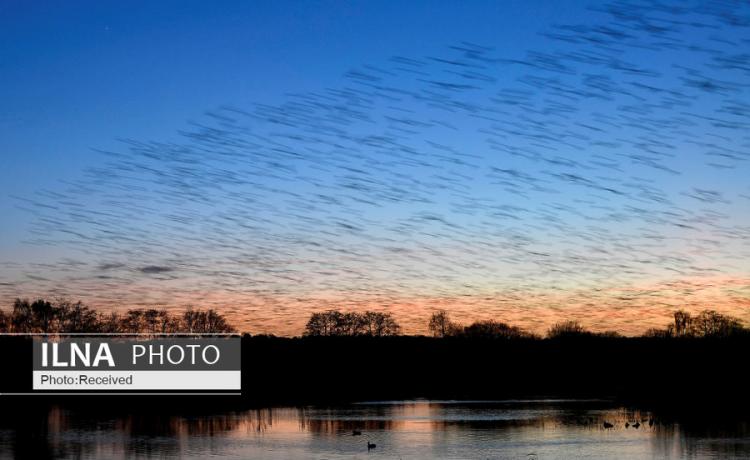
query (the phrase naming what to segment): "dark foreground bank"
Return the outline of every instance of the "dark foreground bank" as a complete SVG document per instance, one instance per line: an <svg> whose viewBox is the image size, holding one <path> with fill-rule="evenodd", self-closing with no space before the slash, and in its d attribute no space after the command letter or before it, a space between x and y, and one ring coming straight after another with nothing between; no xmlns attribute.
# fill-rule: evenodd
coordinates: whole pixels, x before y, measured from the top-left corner
<svg viewBox="0 0 750 460"><path fill-rule="evenodd" d="M630 338L589 336L554 339L521 339L507 340L457 337L437 338L404 336L384 337L315 337L289 338L244 336L242 340L242 396L190 397L192 405L247 407L286 404L337 403L372 400L436 399L485 400L530 398L598 398L643 405L679 408L687 404L696 409L731 411L750 407L745 374L750 339L744 336L731 338ZM31 392L31 339L23 337L0 337L0 352L4 358L1 392ZM5 404L68 400L73 401L73 396L2 396ZM107 400L113 404L152 404L152 397L95 396L97 401ZM182 397L160 397L160 404L180 406ZM90 405L92 396L78 397Z"/></svg>

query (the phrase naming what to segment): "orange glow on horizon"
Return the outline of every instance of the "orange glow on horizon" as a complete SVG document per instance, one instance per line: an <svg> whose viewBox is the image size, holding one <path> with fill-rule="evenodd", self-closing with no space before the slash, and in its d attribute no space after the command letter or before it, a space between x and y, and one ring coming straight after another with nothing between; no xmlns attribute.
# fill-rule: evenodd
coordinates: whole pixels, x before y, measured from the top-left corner
<svg viewBox="0 0 750 460"><path fill-rule="evenodd" d="M420 295L397 296L378 293L348 292L314 292L303 297L277 294L260 296L249 293L179 289L145 292L141 295L131 290L119 300L106 299L89 296L61 295L72 300L80 300L92 307L122 310L130 308L164 308L175 310L193 306L197 308L214 308L222 312L241 331L256 334L272 334L286 336L301 335L310 313L334 309L345 311L359 311L370 310L390 312L401 325L404 334L426 334L429 316L437 309L446 309L454 321L466 325L474 321L492 319L505 322L542 335L555 322L575 319L595 332L616 331L625 335L637 335L652 327L662 328L671 322L673 310L682 309L692 312L709 309L737 317L746 323L750 323L750 277L715 276L710 277L675 279L658 283L633 284L628 286L564 291L501 291L449 296ZM8 297L3 304L9 306L13 299ZM37 297L56 297L37 293Z"/></svg>

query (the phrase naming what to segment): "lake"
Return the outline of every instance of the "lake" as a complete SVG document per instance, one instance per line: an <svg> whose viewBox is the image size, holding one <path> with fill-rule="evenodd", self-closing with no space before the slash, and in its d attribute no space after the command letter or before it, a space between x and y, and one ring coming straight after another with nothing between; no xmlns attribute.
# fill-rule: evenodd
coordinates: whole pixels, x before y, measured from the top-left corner
<svg viewBox="0 0 750 460"><path fill-rule="evenodd" d="M369 459L537 459L562 458L750 458L750 425L745 421L695 417L676 419L650 412L628 409L603 401L560 400L506 401L426 401L416 400L361 403L338 407L271 408L197 415L157 415L153 412L109 415L102 411L54 407L31 413L3 412L0 416L0 457L151 458L193 458L324 459L356 458ZM377 446L368 451L367 443Z"/></svg>

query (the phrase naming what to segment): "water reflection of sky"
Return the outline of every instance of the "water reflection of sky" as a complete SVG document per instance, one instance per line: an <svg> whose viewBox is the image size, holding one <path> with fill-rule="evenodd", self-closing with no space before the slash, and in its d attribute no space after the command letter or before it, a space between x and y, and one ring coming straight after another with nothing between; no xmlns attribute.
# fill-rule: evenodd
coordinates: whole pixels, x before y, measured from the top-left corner
<svg viewBox="0 0 750 460"><path fill-rule="evenodd" d="M261 409L196 416L167 416L141 413L105 414L94 410L40 409L20 417L1 416L0 421L0 456L28 457L127 458L135 456L146 458L202 458L209 456L228 458L367 458L526 458L532 453L539 458L626 458L741 457L750 455L750 426L745 422L713 420L672 420L661 414L617 407L598 401L484 402L444 402L411 401L324 408L318 407ZM376 443L377 447L368 453L367 442ZM351 435L354 430L363 432L358 436ZM605 429L604 421L615 426Z"/></svg>

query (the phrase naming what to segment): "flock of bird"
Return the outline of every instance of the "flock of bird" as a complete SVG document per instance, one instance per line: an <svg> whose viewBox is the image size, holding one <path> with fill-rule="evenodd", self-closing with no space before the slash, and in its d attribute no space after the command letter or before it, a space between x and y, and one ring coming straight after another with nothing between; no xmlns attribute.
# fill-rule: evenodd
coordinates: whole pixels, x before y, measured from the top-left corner
<svg viewBox="0 0 750 460"><path fill-rule="evenodd" d="M124 140L121 151L101 151L102 162L76 177L17 201L35 215L29 243L65 249L65 257L45 264L5 263L0 296L6 299L33 294L66 296L101 305L220 306L243 330L298 334L311 310L330 308L391 309L407 332L423 332L431 308L449 306L458 319L482 316L500 318L531 329L543 327L556 318L583 318L592 326L640 333L646 326L661 326L673 307L714 307L746 318L750 298L750 4L743 2L617 2L595 8L599 23L551 26L544 34L544 49L512 50L461 42L437 56L395 56L387 62L366 64L346 72L340 85L315 92L288 94L280 104L240 108L227 106L208 112L171 142Z"/></svg>

